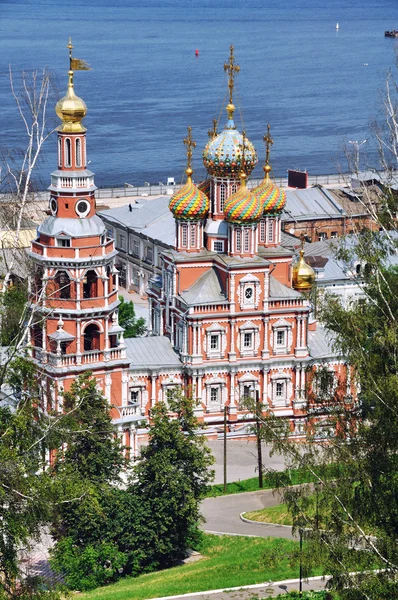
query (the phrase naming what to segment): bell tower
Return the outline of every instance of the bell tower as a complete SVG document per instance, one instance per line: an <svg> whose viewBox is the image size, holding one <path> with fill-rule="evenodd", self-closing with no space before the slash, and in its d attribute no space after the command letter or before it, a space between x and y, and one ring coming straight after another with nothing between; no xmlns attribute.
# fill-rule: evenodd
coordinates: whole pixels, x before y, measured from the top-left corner
<svg viewBox="0 0 398 600"><path fill-rule="evenodd" d="M118 323L118 273L114 264L116 253L113 239L108 238L104 223L95 213L95 195L94 174L86 168L86 128L81 124L87 112L85 102L74 93L74 70L88 70L86 63L72 57L72 45L70 40L68 45L70 62L67 93L56 105L56 112L61 121L58 131L58 169L51 174L49 215L39 227L36 240L32 242L30 255L34 263L34 275L31 281L30 298L33 314L30 332L33 359L39 364L45 376L48 402L52 409L60 406L60 391L68 389L73 381L80 373L90 370L113 408L111 415L116 419L121 417L120 407L127 403L128 367L122 329Z"/></svg>

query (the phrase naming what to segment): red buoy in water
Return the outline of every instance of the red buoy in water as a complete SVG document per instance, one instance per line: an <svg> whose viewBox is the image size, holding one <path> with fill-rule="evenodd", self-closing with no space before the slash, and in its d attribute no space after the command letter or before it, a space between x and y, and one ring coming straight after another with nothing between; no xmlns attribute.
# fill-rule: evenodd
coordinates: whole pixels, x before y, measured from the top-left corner
<svg viewBox="0 0 398 600"><path fill-rule="evenodd" d="M199 51L197 48L195 51L195 55L198 56L199 56Z"/></svg>

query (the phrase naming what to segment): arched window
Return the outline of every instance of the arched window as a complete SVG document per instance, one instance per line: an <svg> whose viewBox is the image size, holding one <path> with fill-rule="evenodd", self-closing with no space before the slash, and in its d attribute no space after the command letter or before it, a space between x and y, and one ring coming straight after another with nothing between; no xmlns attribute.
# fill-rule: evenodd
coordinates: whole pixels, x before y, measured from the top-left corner
<svg viewBox="0 0 398 600"><path fill-rule="evenodd" d="M181 246L183 247L187 247L188 243L188 225L184 223L181 226Z"/></svg>
<svg viewBox="0 0 398 600"><path fill-rule="evenodd" d="M242 248L241 235L241 229L237 229L236 232L236 251L240 252Z"/></svg>
<svg viewBox="0 0 398 600"><path fill-rule="evenodd" d="M55 277L55 285L56 283L55 293L57 297L65 299L70 299L70 279L66 271L58 271Z"/></svg>
<svg viewBox="0 0 398 600"><path fill-rule="evenodd" d="M33 345L37 348L42 348L43 340L43 334L42 325L41 325L37 323L33 325L31 336L32 341Z"/></svg>
<svg viewBox="0 0 398 600"><path fill-rule="evenodd" d="M98 325L92 323L86 327L83 334L84 338L84 352L95 350L100 350L100 331Z"/></svg>
<svg viewBox="0 0 398 600"><path fill-rule="evenodd" d="M106 272L108 279L108 293L112 292L114 290L115 284L114 278L111 267L107 265Z"/></svg>
<svg viewBox="0 0 398 600"><path fill-rule="evenodd" d="M62 141L60 137L58 139L58 164L60 168L62 165Z"/></svg>
<svg viewBox="0 0 398 600"><path fill-rule="evenodd" d="M195 248L197 243L196 238L196 227L198 227L194 224L191 224L190 229L190 246L191 248Z"/></svg>
<svg viewBox="0 0 398 600"><path fill-rule="evenodd" d="M265 222L266 221L262 220L260 222L260 240L261 242L265 242Z"/></svg>
<svg viewBox="0 0 398 600"><path fill-rule="evenodd" d="M223 212L226 198L226 186L223 182L220 186L220 212Z"/></svg>
<svg viewBox="0 0 398 600"><path fill-rule="evenodd" d="M34 294L38 297L40 296L43 290L43 280L44 272L42 267L41 266L37 266L34 273Z"/></svg>
<svg viewBox="0 0 398 600"><path fill-rule="evenodd" d="M273 233L274 234L273 220L271 219L269 219L268 224L268 240L269 242L273 242L274 237Z"/></svg>
<svg viewBox="0 0 398 600"><path fill-rule="evenodd" d="M238 188L238 187L237 183L233 183L231 187L231 192L232 194L236 193L236 192Z"/></svg>
<svg viewBox="0 0 398 600"><path fill-rule="evenodd" d="M81 142L80 138L77 138L76 141L76 167L81 167L82 165L82 159L81 146Z"/></svg>
<svg viewBox="0 0 398 600"><path fill-rule="evenodd" d="M96 272L93 270L88 270L83 281L83 298L96 298L98 295L98 278Z"/></svg>
<svg viewBox="0 0 398 600"><path fill-rule="evenodd" d="M66 138L65 141L65 166L67 167L71 167L71 140L68 138Z"/></svg>
<svg viewBox="0 0 398 600"><path fill-rule="evenodd" d="M249 252L250 248L250 231L249 229L245 229L244 234L244 252Z"/></svg>

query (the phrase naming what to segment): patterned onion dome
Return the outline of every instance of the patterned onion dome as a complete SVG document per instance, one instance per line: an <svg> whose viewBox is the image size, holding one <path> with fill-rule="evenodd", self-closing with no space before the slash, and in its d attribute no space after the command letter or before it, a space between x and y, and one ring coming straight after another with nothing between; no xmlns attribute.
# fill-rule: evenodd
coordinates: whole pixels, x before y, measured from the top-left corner
<svg viewBox="0 0 398 600"><path fill-rule="evenodd" d="M260 199L247 189L246 185L245 178L241 176L241 185L237 192L231 195L227 200L224 207L224 214L227 221L231 223L242 224L249 224L260 220L263 212L263 205Z"/></svg>
<svg viewBox="0 0 398 600"><path fill-rule="evenodd" d="M264 214L274 214L282 212L283 209L286 203L286 193L275 185L271 180L266 178L258 186L252 190L252 193L258 197L263 206Z"/></svg>
<svg viewBox="0 0 398 600"><path fill-rule="evenodd" d="M184 220L194 220L206 218L209 210L209 200L207 196L193 184L190 176L189 175L186 184L177 192L171 197L169 204L169 208L173 214L174 218Z"/></svg>
<svg viewBox="0 0 398 600"><path fill-rule="evenodd" d="M242 150L243 138L242 134L237 131L231 118L226 127L219 135L208 141L203 152L203 162L209 174L213 176L222 177L238 176L242 169ZM252 143L246 139L245 144L245 163L244 167L247 174L251 173L258 161L256 152Z"/></svg>

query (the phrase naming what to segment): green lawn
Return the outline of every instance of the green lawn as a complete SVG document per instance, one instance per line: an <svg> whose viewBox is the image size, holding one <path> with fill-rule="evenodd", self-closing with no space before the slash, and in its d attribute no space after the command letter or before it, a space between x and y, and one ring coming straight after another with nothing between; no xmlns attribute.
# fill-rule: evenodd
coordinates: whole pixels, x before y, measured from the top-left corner
<svg viewBox="0 0 398 600"><path fill-rule="evenodd" d="M263 483L263 489L271 489L280 486L289 486L313 482L317 479L310 473L302 469L289 469L282 472L274 472L264 474ZM254 477L236 482L228 483L226 494L231 494L256 491L260 490L258 483L258 477ZM208 488L207 496L212 497L224 495L223 484L214 484ZM337 477L341 475L338 466L332 464L322 470L322 476Z"/></svg>
<svg viewBox="0 0 398 600"><path fill-rule="evenodd" d="M266 508L260 510L244 513L243 516L251 520L260 522L269 523L292 526L292 517L289 512L286 504L280 504L275 506Z"/></svg>
<svg viewBox="0 0 398 600"><path fill-rule="evenodd" d="M237 536L217 536L205 534L199 551L205 556L196 562L133 578L126 578L114 584L79 595L82 600L104 599L109 600L142 600L171 595L254 584L271 580L275 581L298 577L298 565L289 563L289 557L292 550L297 547L297 542L282 539L266 538L252 538Z"/></svg>

